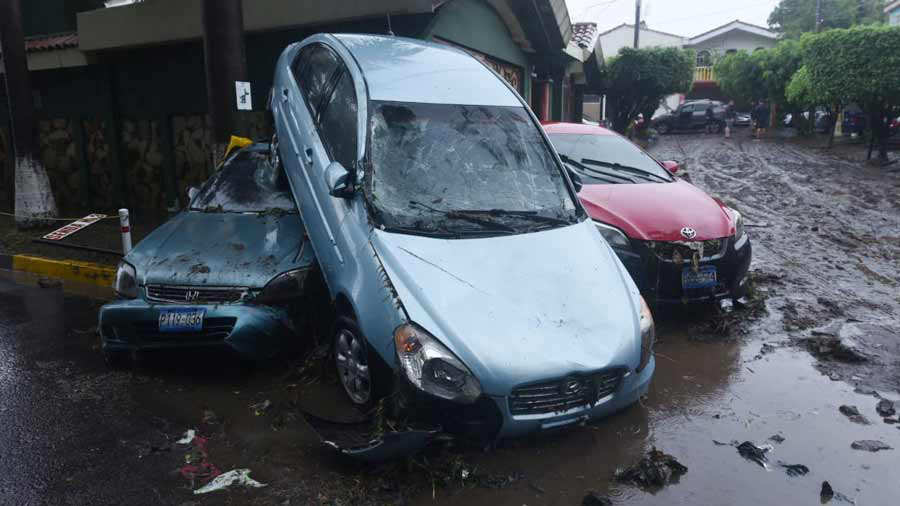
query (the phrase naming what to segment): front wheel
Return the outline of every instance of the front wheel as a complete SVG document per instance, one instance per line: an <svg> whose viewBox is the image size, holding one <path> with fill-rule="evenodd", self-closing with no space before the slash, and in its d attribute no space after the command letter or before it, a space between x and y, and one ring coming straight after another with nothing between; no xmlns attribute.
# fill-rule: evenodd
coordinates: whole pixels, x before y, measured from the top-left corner
<svg viewBox="0 0 900 506"><path fill-rule="evenodd" d="M355 321L347 316L339 316L336 323L333 340L333 348L336 370L342 385L350 400L356 405L364 409L372 408L377 401L387 392L386 384L390 375L376 353L372 350Z"/></svg>

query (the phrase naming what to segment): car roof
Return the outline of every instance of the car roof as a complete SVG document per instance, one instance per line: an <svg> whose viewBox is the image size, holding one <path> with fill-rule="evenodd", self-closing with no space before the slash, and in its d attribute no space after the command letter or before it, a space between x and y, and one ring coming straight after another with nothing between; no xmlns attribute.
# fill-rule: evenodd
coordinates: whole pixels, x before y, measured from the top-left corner
<svg viewBox="0 0 900 506"><path fill-rule="evenodd" d="M548 134L562 134L615 135L614 132L603 127L578 123L550 122L541 123Z"/></svg>
<svg viewBox="0 0 900 506"><path fill-rule="evenodd" d="M447 45L407 38L375 35L345 34L332 34L349 51L359 66L366 82L370 99L384 101L473 105L524 106L502 79L492 72L483 64L463 51Z"/></svg>

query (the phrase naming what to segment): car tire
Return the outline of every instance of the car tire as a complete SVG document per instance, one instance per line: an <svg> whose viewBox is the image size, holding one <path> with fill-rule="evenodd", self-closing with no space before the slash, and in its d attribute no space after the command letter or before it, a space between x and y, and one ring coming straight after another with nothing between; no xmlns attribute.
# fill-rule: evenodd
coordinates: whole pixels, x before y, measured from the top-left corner
<svg viewBox="0 0 900 506"><path fill-rule="evenodd" d="M371 410L379 400L390 392L391 371L369 344L355 320L347 315L340 315L336 320L332 341L332 354L337 375L342 387L352 403L363 410Z"/></svg>
<svg viewBox="0 0 900 506"><path fill-rule="evenodd" d="M656 127L657 132L661 135L665 135L665 134L669 133L670 129L668 124L664 122L660 122Z"/></svg>
<svg viewBox="0 0 900 506"><path fill-rule="evenodd" d="M102 354L105 363L108 368L114 370L123 370L130 369L133 365L130 352L124 351L119 351L103 350Z"/></svg>
<svg viewBox="0 0 900 506"><path fill-rule="evenodd" d="M717 122L713 125L712 132L712 133L717 134L723 131L723 125L721 122Z"/></svg>

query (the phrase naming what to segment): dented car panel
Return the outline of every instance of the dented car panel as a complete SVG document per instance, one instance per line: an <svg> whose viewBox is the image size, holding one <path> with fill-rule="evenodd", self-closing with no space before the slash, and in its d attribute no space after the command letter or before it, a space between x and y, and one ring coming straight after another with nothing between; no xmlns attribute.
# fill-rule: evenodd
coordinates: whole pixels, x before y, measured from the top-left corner
<svg viewBox="0 0 900 506"><path fill-rule="evenodd" d="M103 350L108 354L141 350L186 347L226 347L250 358L272 357L289 340L294 338L297 324L304 316L302 309L307 279L315 267L315 258L283 174L269 163L267 145L257 144L240 151L229 159L204 185L185 210L152 232L125 256L119 270L116 289L121 298L102 307L98 318ZM122 271L129 271L133 290L124 290L120 286Z"/></svg>
<svg viewBox="0 0 900 506"><path fill-rule="evenodd" d="M533 114L504 80L462 51L432 43L378 36L320 34L288 47L278 61L271 103L278 135L276 146L339 315L334 341L339 375L351 364L356 369L341 381L350 398L362 407L369 398L378 364L352 355L344 345L358 343L357 329L380 363L387 367L393 384L392 402L406 402L407 411L454 432L476 432L488 440L571 424L618 410L635 402L647 389L654 370L652 319L627 271L588 219L573 186ZM338 131L329 122L342 117Z"/></svg>

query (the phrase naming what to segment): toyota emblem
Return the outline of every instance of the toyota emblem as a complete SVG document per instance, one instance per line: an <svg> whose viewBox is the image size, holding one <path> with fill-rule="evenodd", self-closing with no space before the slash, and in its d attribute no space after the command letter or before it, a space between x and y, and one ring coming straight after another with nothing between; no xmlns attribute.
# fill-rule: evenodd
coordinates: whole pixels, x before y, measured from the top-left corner
<svg viewBox="0 0 900 506"><path fill-rule="evenodd" d="M688 240L693 240L696 236L696 232L693 228L689 227L683 227L680 232L683 237Z"/></svg>

